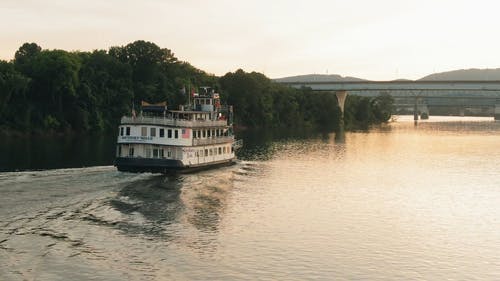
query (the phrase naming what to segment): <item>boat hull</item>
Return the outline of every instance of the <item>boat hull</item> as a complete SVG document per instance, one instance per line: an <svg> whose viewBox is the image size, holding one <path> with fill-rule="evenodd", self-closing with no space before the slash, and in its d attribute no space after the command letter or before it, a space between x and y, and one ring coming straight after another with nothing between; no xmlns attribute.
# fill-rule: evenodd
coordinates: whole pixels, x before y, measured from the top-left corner
<svg viewBox="0 0 500 281"><path fill-rule="evenodd" d="M181 160L167 159L155 159L141 158L119 157L115 159L115 165L119 171L140 173L145 172L169 174L172 173L187 173L219 167L226 166L234 164L234 158L219 161L187 166L183 164Z"/></svg>

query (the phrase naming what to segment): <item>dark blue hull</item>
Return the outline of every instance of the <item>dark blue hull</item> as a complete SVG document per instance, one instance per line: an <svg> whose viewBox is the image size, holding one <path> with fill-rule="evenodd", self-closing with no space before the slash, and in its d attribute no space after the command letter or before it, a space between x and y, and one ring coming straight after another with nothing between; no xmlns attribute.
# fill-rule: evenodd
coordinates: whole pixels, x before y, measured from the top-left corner
<svg viewBox="0 0 500 281"><path fill-rule="evenodd" d="M230 165L234 164L233 159L223 160L225 161L214 162L188 166L184 165L181 160L164 159L136 158L124 157L117 157L114 164L119 171L141 173L141 172L162 173L166 174L171 173L186 173L209 169L217 167Z"/></svg>

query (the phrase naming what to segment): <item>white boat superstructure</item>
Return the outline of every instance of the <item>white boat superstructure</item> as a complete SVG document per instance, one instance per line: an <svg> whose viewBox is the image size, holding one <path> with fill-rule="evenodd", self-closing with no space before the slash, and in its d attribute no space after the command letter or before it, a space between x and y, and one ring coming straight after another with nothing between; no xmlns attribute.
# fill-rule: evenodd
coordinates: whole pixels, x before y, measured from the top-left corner
<svg viewBox="0 0 500 281"><path fill-rule="evenodd" d="M122 117L119 129L115 165L120 171L141 172L157 172L166 173L174 171L191 171L219 165L231 164L235 158L235 149L238 145L234 138L232 124L232 107L221 107L219 95L204 88L205 93L193 95L193 103L186 106L182 106L177 110L168 110L166 102L152 105L142 101L142 109L138 117L133 111L131 116Z"/></svg>

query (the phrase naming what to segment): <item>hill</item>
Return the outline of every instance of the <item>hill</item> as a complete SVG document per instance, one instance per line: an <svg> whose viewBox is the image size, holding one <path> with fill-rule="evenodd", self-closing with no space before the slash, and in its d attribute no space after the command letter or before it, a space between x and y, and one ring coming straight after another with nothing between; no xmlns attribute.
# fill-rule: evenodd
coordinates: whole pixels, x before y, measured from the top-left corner
<svg viewBox="0 0 500 281"><path fill-rule="evenodd" d="M274 81L279 82L285 83L294 82L313 82L311 81L318 82L342 82L363 81L367 81L364 79L362 79L354 77L345 77L335 74L326 75L320 74L309 74L307 75L301 75L281 78L273 79Z"/></svg>
<svg viewBox="0 0 500 281"><path fill-rule="evenodd" d="M457 70L445 72L430 74L418 80L420 81L435 81L452 80L475 81L500 81L500 68L495 69L467 69Z"/></svg>

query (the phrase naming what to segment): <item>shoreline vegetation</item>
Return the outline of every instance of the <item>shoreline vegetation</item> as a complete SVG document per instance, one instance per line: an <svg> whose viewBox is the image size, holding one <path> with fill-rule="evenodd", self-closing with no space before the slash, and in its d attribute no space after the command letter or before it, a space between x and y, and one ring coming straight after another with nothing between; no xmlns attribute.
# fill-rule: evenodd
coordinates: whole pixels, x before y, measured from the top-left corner
<svg viewBox="0 0 500 281"><path fill-rule="evenodd" d="M172 51L150 42L140 40L123 46L111 47L107 50L96 50L88 52L43 49L35 43L25 43L16 52L13 61L0 61L0 135L9 136L46 135L64 135L94 132L114 132L122 116L131 113L133 107L139 111L141 99L153 103L167 100L170 110L188 102L188 95L198 87L209 86L219 91L223 102L235 106L235 126L241 129L250 128L313 128L332 131L340 130L341 115L335 94L314 92L307 88L293 89L277 83L260 73L237 70L218 77L177 59ZM346 130L367 128L371 125L387 122L391 116L393 100L388 94L373 98L349 96L345 104L344 121Z"/></svg>

